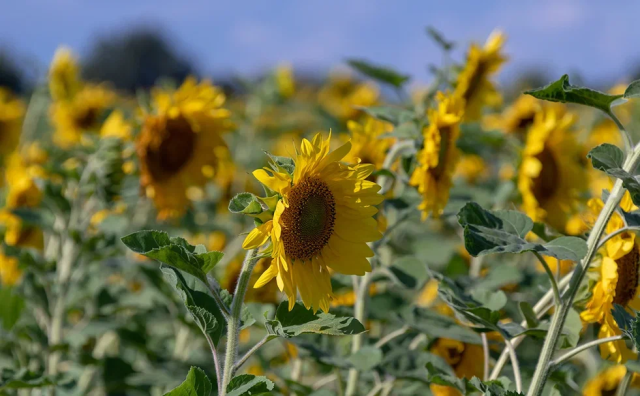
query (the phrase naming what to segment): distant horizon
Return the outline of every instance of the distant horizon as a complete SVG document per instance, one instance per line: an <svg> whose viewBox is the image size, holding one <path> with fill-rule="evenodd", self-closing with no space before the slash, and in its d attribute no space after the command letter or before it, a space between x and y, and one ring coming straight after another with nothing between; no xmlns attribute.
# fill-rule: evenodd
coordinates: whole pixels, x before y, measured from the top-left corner
<svg viewBox="0 0 640 396"><path fill-rule="evenodd" d="M426 66L440 63L441 51L425 33L426 26L432 26L458 45L453 54L456 60L462 60L471 40L482 44L493 29L499 28L508 35L506 51L510 58L498 78L506 84L522 73L534 70L553 80L565 73L597 86L606 86L625 80L640 67L640 51L635 44L640 33L628 28L640 11L640 3L621 1L614 9L602 4L588 4L573 0L544 0L534 4L497 1L487 4L464 2L460 4L397 4L387 1L354 0L344 4L336 0L320 3L287 3L277 7L245 1L232 4L213 4L199 0L180 5L166 0L141 0L134 3L118 0L103 4L90 4L76 0L65 0L53 4L44 0L28 0L4 5L0 20L0 48L7 48L19 61L35 65L41 76L58 46L67 44L82 57L86 55L95 39L143 26L158 29L174 45L178 53L190 60L201 74L223 79L238 75L251 77L259 75L283 62L291 63L296 73L322 76L335 67L347 68L345 58L360 58L391 67L410 75L414 84L425 85L432 79Z"/></svg>

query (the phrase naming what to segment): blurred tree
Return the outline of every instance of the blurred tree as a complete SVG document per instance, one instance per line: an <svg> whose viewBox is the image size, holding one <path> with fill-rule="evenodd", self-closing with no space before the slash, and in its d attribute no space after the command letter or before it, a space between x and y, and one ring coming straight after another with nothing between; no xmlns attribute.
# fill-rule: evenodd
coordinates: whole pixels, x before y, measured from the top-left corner
<svg viewBox="0 0 640 396"><path fill-rule="evenodd" d="M111 82L116 88L133 92L139 88L150 88L159 78L169 78L179 83L183 81L186 76L195 72L191 63L179 55L165 37L157 31L145 28L140 28L115 36L103 37L96 42L83 65L83 75L89 80Z"/></svg>
<svg viewBox="0 0 640 396"><path fill-rule="evenodd" d="M0 86L8 88L16 93L22 93L25 89L24 76L15 62L13 56L11 56L9 52L5 50L0 50Z"/></svg>

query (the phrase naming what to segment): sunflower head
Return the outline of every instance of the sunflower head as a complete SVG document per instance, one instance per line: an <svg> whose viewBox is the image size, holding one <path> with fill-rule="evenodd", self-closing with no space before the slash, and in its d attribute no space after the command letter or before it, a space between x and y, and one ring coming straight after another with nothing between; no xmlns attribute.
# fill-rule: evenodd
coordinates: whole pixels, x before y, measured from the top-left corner
<svg viewBox="0 0 640 396"><path fill-rule="evenodd" d="M25 111L25 107L23 102L13 96L12 92L0 87L0 158L12 152L18 145L20 137L22 125L22 121Z"/></svg>
<svg viewBox="0 0 640 396"><path fill-rule="evenodd" d="M185 212L189 202L187 192L190 187L200 187L213 178L219 163L218 158L219 152L227 150L221 135L230 129L229 112L222 107L226 98L220 90L206 81L199 83L189 77L177 91L153 90L154 112L146 115L142 129L136 141L136 151L140 161L141 177L141 185L147 197L153 199L159 213L158 218L163 219L179 216Z"/></svg>
<svg viewBox="0 0 640 396"><path fill-rule="evenodd" d="M600 396L615 395L628 369L620 363L619 365L610 366L603 370L585 384L583 391L583 396ZM640 376L634 372L631 382L631 388L637 388L640 384Z"/></svg>
<svg viewBox="0 0 640 396"><path fill-rule="evenodd" d="M5 255L5 254L0 247L0 285L8 286L12 286L18 283L22 276L22 272L19 268L18 258L10 256Z"/></svg>
<svg viewBox="0 0 640 396"><path fill-rule="evenodd" d="M79 68L77 58L69 48L64 47L57 49L49 70L49 87L52 98L57 101L71 100L81 88L82 84L79 75Z"/></svg>
<svg viewBox="0 0 640 396"><path fill-rule="evenodd" d="M564 230L568 220L574 212L579 201L579 195L587 188L587 173L580 161L582 149L570 129L574 122L574 116L568 113L560 115L550 106L537 113L533 124L528 133L518 176L518 188L522 196L523 203L522 207L526 214L535 221L545 220L552 226L559 230Z"/></svg>
<svg viewBox="0 0 640 396"><path fill-rule="evenodd" d="M355 81L347 74L333 74L326 85L319 90L318 97L319 104L329 113L342 121L357 118L361 113L357 106L371 106L378 102L379 95L379 91L377 87L371 83L359 83Z"/></svg>
<svg viewBox="0 0 640 396"><path fill-rule="evenodd" d="M440 92L437 95L437 108L429 110L428 115L429 125L423 129L424 146L417 155L418 163L410 179L410 184L417 187L423 198L419 208L422 212L422 218L426 219L430 213L436 218L441 214L449 199L449 191L452 185L452 178L459 160L460 154L456 144L460 131L460 124L464 112L463 103L457 96L446 95Z"/></svg>
<svg viewBox="0 0 640 396"><path fill-rule="evenodd" d="M503 33L494 31L488 39L484 47L481 47L476 44L472 44L467 55L467 59L464 68L458 76L456 86L455 95L464 100L466 104L465 113L465 119L471 121L479 120L481 116L483 107L486 105L494 106L500 104L502 100L501 96L490 77L497 72L506 60L506 58L501 51L505 41L505 37Z"/></svg>
<svg viewBox="0 0 640 396"><path fill-rule="evenodd" d="M527 130L533 123L536 114L542 109L542 105L539 100L529 95L521 95L515 102L504 110L502 114L494 118L487 118L486 125L488 129L498 129L506 133L515 135L523 139L526 137Z"/></svg>
<svg viewBox="0 0 640 396"><path fill-rule="evenodd" d="M254 287L261 287L276 277L278 288L285 293L289 300L289 309L293 308L298 292L306 308L329 310L332 293L329 270L350 275L362 275L371 269L367 258L374 255L366 243L379 239L381 235L373 217L378 210L373 206L382 202L382 196L377 193L380 187L366 178L375 170L371 164L346 165L340 161L350 152L351 142L346 143L334 151L329 151L330 137L326 140L318 133L312 141L304 140L292 163L293 167L275 163L269 168L255 170L253 174L269 192L268 197L259 199L264 210L254 216L258 225L247 237L243 245L244 249L254 249L269 243L267 249L271 254L272 260L268 269L263 272Z"/></svg>
<svg viewBox="0 0 640 396"><path fill-rule="evenodd" d="M354 164L360 162L373 164L377 169L381 169L388 150L395 141L395 138L381 138L382 134L392 131L394 127L389 123L378 120L372 117L367 117L363 123L359 123L351 120L347 122L347 126L351 134L352 149L345 158L346 162Z"/></svg>

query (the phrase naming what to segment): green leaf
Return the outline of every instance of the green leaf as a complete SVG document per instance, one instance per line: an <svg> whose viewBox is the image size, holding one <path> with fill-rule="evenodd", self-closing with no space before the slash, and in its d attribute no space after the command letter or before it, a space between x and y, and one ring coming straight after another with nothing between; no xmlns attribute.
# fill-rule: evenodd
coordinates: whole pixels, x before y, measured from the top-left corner
<svg viewBox="0 0 640 396"><path fill-rule="evenodd" d="M507 301L507 297L505 293L500 290L494 291L480 288L476 288L471 291L471 297L477 301L481 303L482 306L487 308L493 311L497 311L501 309L506 305Z"/></svg>
<svg viewBox="0 0 640 396"><path fill-rule="evenodd" d="M293 175L295 168L295 164L292 158L288 157L278 156L273 155L265 151L265 152L272 162L272 167L275 171L280 172L284 171L290 175Z"/></svg>
<svg viewBox="0 0 640 396"><path fill-rule="evenodd" d="M481 344L481 339L478 334L467 327L462 326L452 317L440 314L432 310L414 306L410 306L403 308L400 312L400 320L403 325L407 325L415 330L425 334L431 338L445 338L452 339L471 344Z"/></svg>
<svg viewBox="0 0 640 396"><path fill-rule="evenodd" d="M352 67L363 74L380 82L389 84L395 87L400 87L410 79L410 76L401 74L390 68L379 66L363 60L351 59L346 62Z"/></svg>
<svg viewBox="0 0 640 396"><path fill-rule="evenodd" d="M633 316L622 306L618 304L614 304L612 311L612 314L615 321L622 333L632 341L636 349L640 348L640 317L636 311Z"/></svg>
<svg viewBox="0 0 640 396"><path fill-rule="evenodd" d="M410 111L400 107L388 106L370 106L372 107L357 106L356 108L365 112L372 117L380 120L385 121L397 126L402 123L411 121L416 119L414 113Z"/></svg>
<svg viewBox="0 0 640 396"><path fill-rule="evenodd" d="M21 295L14 293L14 289L12 287L4 286L0 286L0 309L0 320L4 329L9 332L17 322L21 315L25 305L25 302Z"/></svg>
<svg viewBox="0 0 640 396"><path fill-rule="evenodd" d="M123 243L133 251L150 258L155 259L165 264L189 273L199 279L206 285L207 281L206 275L220 260L223 256L223 252L218 252L196 253L196 248L183 239L178 237L170 238L167 233L159 231L140 231L126 236L121 239Z"/></svg>
<svg viewBox="0 0 640 396"><path fill-rule="evenodd" d="M0 391L4 389L29 389L47 387L56 384L56 381L52 377L32 372L26 369L21 369L15 372L13 370L4 368L0 372ZM1 391L0 394L4 394Z"/></svg>
<svg viewBox="0 0 640 396"><path fill-rule="evenodd" d="M274 389L274 383L265 377L263 376L257 376L245 374L234 377L229 383L227 387L227 396L253 396L267 393Z"/></svg>
<svg viewBox="0 0 640 396"><path fill-rule="evenodd" d="M600 109L606 113L610 112L610 107L612 103L624 95L611 95L587 88L574 86L570 85L568 75L564 74L559 80L541 88L530 90L523 92L539 99L555 102L581 104Z"/></svg>
<svg viewBox="0 0 640 396"><path fill-rule="evenodd" d="M640 80L636 80L631 83L626 89L623 96L624 98L628 99L640 97Z"/></svg>
<svg viewBox="0 0 640 396"><path fill-rule="evenodd" d="M197 367L191 367L184 382L180 385L169 392L165 393L165 396L210 396L212 389L212 385L209 379L203 370Z"/></svg>
<svg viewBox="0 0 640 396"><path fill-rule="evenodd" d="M410 256L406 257L402 257L394 261L393 265L388 269L402 285L408 288L414 289L423 285L428 278L428 274L426 265L415 257Z"/></svg>
<svg viewBox="0 0 640 396"><path fill-rule="evenodd" d="M522 315L526 321L528 328L534 328L538 326L539 322L535 313L533 309L529 303L522 300L519 304L519 308Z"/></svg>
<svg viewBox="0 0 640 396"><path fill-rule="evenodd" d="M308 310L301 304L296 302L292 310L288 310L288 302L283 302L278 306L275 319L266 321L265 325L268 334L274 337L278 337L289 338L298 336L304 333L310 333L332 335L350 335L362 333L366 330L363 325L357 320L351 317L341 317L328 313L323 313L315 314L312 310Z"/></svg>
<svg viewBox="0 0 640 396"><path fill-rule="evenodd" d="M519 253L531 251L560 259L568 259L576 262L582 259L586 253L586 242L580 238L574 237L560 237L544 244L528 242L525 237L533 228L533 222L525 214L515 211L507 210L489 211L484 209L474 202L468 202L458 213L458 222L464 229L465 248L473 256L495 253Z"/></svg>
<svg viewBox="0 0 640 396"><path fill-rule="evenodd" d="M503 384L498 380L484 382L476 377L470 379L457 377L448 373L429 362L426 366L428 373L427 382L434 384L452 387L459 391L463 395L468 395L480 393L489 396L518 396L523 394L506 390Z"/></svg>
<svg viewBox="0 0 640 396"><path fill-rule="evenodd" d="M207 293L203 291L196 290L194 286L190 285L184 275L178 270L169 266L160 266L167 280L176 290L198 326L206 337L210 337L215 346L217 345L223 333L226 322L224 317L214 298Z"/></svg>
<svg viewBox="0 0 640 396"><path fill-rule="evenodd" d="M362 371L368 371L372 369L379 364L382 360L383 356L382 351L374 346L364 346L355 353L348 357L347 359L357 370Z"/></svg>
<svg viewBox="0 0 640 396"><path fill-rule="evenodd" d="M443 50L447 51L451 50L454 46L454 43L445 39L443 35L438 31L434 28L430 26L426 27L426 32Z"/></svg>
<svg viewBox="0 0 640 396"><path fill-rule="evenodd" d="M609 175L622 180L623 185L629 192L634 204L640 205L640 184L634 176L625 171L622 167L624 160L624 154L619 148L613 145L605 143L596 147L590 151L587 157L591 159L594 168L603 171Z"/></svg>
<svg viewBox="0 0 640 396"><path fill-rule="evenodd" d="M235 214L258 215L262 213L263 209L258 198L254 194L246 192L238 194L230 200L228 208L231 213Z"/></svg>

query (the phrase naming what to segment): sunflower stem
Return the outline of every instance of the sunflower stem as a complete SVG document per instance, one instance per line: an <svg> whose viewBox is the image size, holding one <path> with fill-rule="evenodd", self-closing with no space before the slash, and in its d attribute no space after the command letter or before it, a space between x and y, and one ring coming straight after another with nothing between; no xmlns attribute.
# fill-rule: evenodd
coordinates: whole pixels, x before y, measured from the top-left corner
<svg viewBox="0 0 640 396"><path fill-rule="evenodd" d="M371 272L367 272L363 277L358 288L358 292L355 304L355 310L354 315L355 319L364 324L366 317L366 306L368 297L369 285L372 277ZM353 368L349 370L346 389L345 396L353 396L356 392L359 375L359 371ZM364 340L364 333L359 333L361 334L354 335L352 339L352 354L354 354L360 350Z"/></svg>
<svg viewBox="0 0 640 396"><path fill-rule="evenodd" d="M273 338L267 335L256 344L234 365L234 371L237 371L257 350L268 342L273 339Z"/></svg>
<svg viewBox="0 0 640 396"><path fill-rule="evenodd" d="M633 142L629 134L623 125L615 115L611 109L606 113L614 122L618 128L622 136L625 148L625 152L629 155L633 152L633 146L634 148Z"/></svg>
<svg viewBox="0 0 640 396"><path fill-rule="evenodd" d="M555 276L554 275L549 266L542 256L537 252L533 252L543 267L548 276L551 285L554 298L554 303L557 307L561 304L561 300L559 291ZM560 262L558 261L557 265L560 266Z"/></svg>
<svg viewBox="0 0 640 396"><path fill-rule="evenodd" d="M390 148L383 162L382 169L389 169L400 154L404 151L408 149L413 148L415 144L413 140L404 140L396 143ZM392 185L392 181L388 180L388 177L384 175L380 175L377 180L377 182L381 187L380 194L384 194L390 189Z"/></svg>
<svg viewBox="0 0 640 396"><path fill-rule="evenodd" d="M594 340L581 345L574 348L563 355L550 362L550 365L555 366L559 365L565 361L570 359L576 355L588 349L598 345L610 342L624 339L626 337L623 335L617 335L611 337L603 338Z"/></svg>
<svg viewBox="0 0 640 396"><path fill-rule="evenodd" d="M552 318L550 326L527 394L529 396L541 396L545 383L552 367L550 363L565 322L573 303L574 298L597 250L599 242L612 215L618 206L625 192L621 180L617 179L605 204L597 219L587 240L587 252L580 265L576 267L568 288L563 294L563 303L555 312ZM630 172L635 170L640 160L640 144L634 150L631 156L627 156L623 165L623 171Z"/></svg>
<svg viewBox="0 0 640 396"><path fill-rule="evenodd" d="M225 396L227 386L233 377L235 360L237 356L239 329L240 330L241 315L244 298L249 284L250 277L257 261L256 257L259 249L252 249L247 252L236 287L231 306L231 315L227 325L227 342L225 354L223 377L220 395Z"/></svg>
<svg viewBox="0 0 640 396"><path fill-rule="evenodd" d="M627 371L621 382L618 387L616 394L616 396L625 396L630 385L632 380L633 374L630 370L627 370Z"/></svg>

